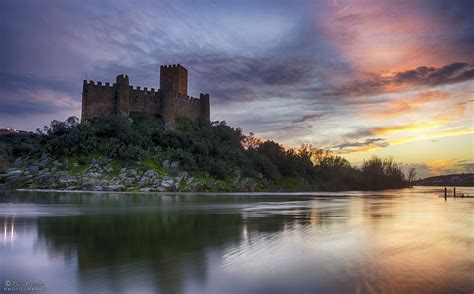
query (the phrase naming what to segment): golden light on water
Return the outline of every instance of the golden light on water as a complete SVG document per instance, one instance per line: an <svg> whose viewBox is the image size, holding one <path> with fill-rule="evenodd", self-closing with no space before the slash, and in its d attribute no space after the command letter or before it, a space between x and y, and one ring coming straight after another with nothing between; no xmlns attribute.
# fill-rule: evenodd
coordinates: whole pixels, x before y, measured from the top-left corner
<svg viewBox="0 0 474 294"><path fill-rule="evenodd" d="M3 219L4 226L3 235L3 242L5 243L9 242L13 242L15 238L15 217L13 216L7 216L7 217Z"/></svg>

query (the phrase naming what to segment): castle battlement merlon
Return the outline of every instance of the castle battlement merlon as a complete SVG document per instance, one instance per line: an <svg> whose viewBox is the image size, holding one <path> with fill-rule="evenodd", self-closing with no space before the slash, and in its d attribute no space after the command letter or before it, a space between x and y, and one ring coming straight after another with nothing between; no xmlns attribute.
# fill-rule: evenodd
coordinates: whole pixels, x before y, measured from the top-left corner
<svg viewBox="0 0 474 294"><path fill-rule="evenodd" d="M144 87L134 86L130 85L128 75L123 74L116 76L116 82L111 85L108 82L104 83L84 80L83 84L82 107L82 121L105 116L110 113L126 116L131 114L150 115L159 115L163 117L167 126L174 126L174 120L178 117L187 117L194 121L201 120L210 121L210 113L209 94L200 94L199 98L192 97L187 94L187 69L180 64L160 65L160 89Z"/></svg>
<svg viewBox="0 0 474 294"><path fill-rule="evenodd" d="M175 68L180 67L184 68L182 65L178 64L173 64L169 65L161 65L160 68Z"/></svg>
<svg viewBox="0 0 474 294"><path fill-rule="evenodd" d="M84 80L83 83L83 87L97 87L95 88L104 87L114 87L115 85L115 83L112 84L112 85L108 82L102 83L104 82L99 81L95 82L91 80Z"/></svg>

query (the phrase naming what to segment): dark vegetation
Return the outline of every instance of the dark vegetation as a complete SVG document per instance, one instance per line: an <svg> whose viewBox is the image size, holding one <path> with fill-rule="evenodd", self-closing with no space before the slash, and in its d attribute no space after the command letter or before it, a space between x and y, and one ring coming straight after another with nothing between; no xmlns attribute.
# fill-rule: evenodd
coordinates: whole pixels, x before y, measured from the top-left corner
<svg viewBox="0 0 474 294"><path fill-rule="evenodd" d="M262 141L251 134L246 137L240 129L228 126L225 122L201 123L193 123L186 119L178 120L176 130L165 129L161 120L148 118L127 119L116 116L110 116L104 119L79 124L78 118L72 117L64 122L53 121L50 126L33 133L19 133L3 134L1 138L0 159L4 169L18 157L40 157L44 152L58 158L65 158L95 155L105 156L129 164L147 160L159 163L166 159L179 162L181 170L205 173L214 179L224 180L233 178L237 175L257 179L259 190L346 190L350 189L371 190L405 187L409 184L401 170L391 159L383 160L376 157L364 162L360 168L352 167L347 160L328 151L304 145L297 149L286 149L274 141Z"/></svg>
<svg viewBox="0 0 474 294"><path fill-rule="evenodd" d="M462 174L451 174L449 175L435 176L417 180L415 185L426 186L465 186L474 187L474 173L464 173Z"/></svg>

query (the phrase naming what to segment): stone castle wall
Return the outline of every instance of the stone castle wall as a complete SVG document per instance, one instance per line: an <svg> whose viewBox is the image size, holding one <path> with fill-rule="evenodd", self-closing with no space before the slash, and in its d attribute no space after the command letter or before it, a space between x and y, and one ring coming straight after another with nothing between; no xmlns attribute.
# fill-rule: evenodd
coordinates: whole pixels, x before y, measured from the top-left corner
<svg viewBox="0 0 474 294"><path fill-rule="evenodd" d="M177 97L176 107L175 112L176 110L176 117L187 117L194 121L200 120L201 116L201 103L200 99L189 96L179 95Z"/></svg>
<svg viewBox="0 0 474 294"><path fill-rule="evenodd" d="M114 84L89 81L84 81L83 85L82 104L82 121L103 117L109 114L116 114L128 117L130 114L149 115L161 115L168 125L174 126L174 122L175 118L182 117L189 118L194 121L202 120L209 121L210 117L209 94L201 94L199 99L187 95L187 70L183 67L179 65L174 65L170 66L161 66L160 75L160 89L134 87L129 85L128 75L118 75Z"/></svg>
<svg viewBox="0 0 474 294"><path fill-rule="evenodd" d="M129 111L132 113L142 114L146 115L161 114L162 109L161 104L161 92L153 88L149 90L147 88L141 89L137 86L134 90L131 86L130 89L130 95L129 104L130 106Z"/></svg>
<svg viewBox="0 0 474 294"><path fill-rule="evenodd" d="M110 85L109 83L105 83L105 85L100 82L96 84L92 81L84 81L83 85L82 108L82 113L81 120L89 120L94 118L101 117L108 113L114 113L116 106L115 95L116 97L116 84Z"/></svg>

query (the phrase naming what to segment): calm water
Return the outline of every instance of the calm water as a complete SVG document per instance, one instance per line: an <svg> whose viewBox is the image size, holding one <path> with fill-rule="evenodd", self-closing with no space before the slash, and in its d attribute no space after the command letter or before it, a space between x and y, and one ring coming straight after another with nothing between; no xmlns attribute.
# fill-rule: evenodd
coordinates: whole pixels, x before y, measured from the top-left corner
<svg viewBox="0 0 474 294"><path fill-rule="evenodd" d="M419 188L364 193L264 194L192 195L55 193L43 192L0 192L0 273L1 293L5 280L42 281L48 293L326 293L471 293L474 289L474 199L442 199L440 188ZM473 194L474 188L457 189Z"/></svg>

